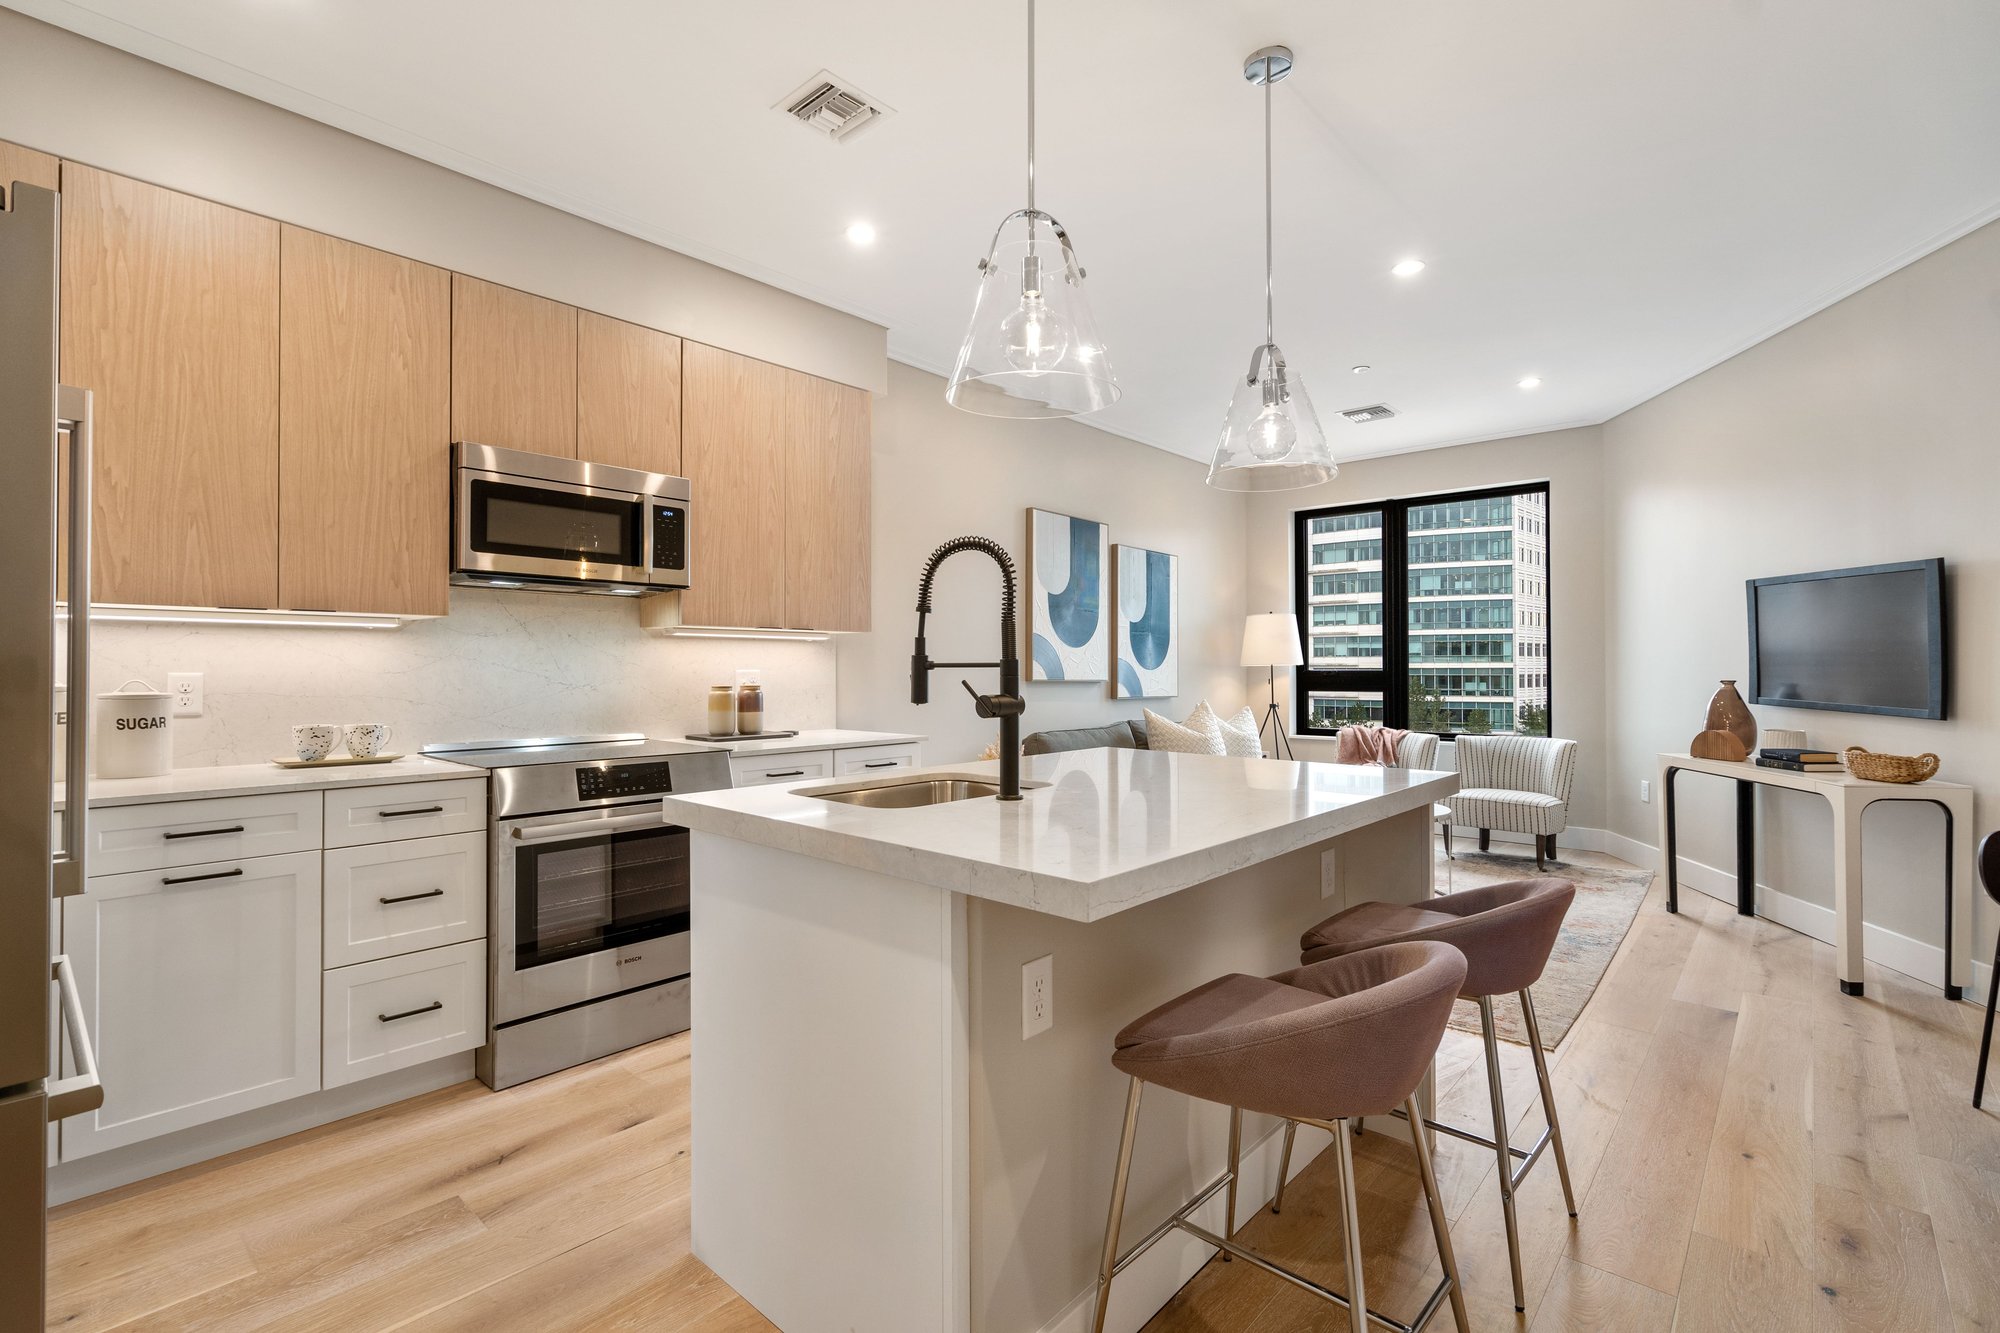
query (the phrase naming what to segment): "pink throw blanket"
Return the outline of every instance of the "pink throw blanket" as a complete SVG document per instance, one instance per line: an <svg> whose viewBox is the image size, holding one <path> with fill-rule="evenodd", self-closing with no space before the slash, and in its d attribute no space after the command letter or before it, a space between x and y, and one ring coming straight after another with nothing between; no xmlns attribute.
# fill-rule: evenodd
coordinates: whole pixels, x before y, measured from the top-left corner
<svg viewBox="0 0 2000 1333"><path fill-rule="evenodd" d="M1336 762L1343 764L1373 764L1386 767L1396 766L1400 742L1408 733L1404 730L1382 727L1349 726L1338 732Z"/></svg>

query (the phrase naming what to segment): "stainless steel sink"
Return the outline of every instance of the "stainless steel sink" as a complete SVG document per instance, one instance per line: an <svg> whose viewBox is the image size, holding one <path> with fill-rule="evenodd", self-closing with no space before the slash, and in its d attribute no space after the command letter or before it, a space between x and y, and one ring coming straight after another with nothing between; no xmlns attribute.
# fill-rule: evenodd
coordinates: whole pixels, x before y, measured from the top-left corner
<svg viewBox="0 0 2000 1333"><path fill-rule="evenodd" d="M997 796L1000 790L998 783L968 779L927 778L915 780L854 787L798 790L798 794L835 802L873 808L910 808L936 805L968 799Z"/></svg>

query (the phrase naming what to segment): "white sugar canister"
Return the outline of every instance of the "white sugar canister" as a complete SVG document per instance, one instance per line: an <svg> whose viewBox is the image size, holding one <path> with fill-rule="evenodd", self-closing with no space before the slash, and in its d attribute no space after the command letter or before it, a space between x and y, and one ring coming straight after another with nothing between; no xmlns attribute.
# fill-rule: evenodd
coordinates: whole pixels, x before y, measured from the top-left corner
<svg viewBox="0 0 2000 1333"><path fill-rule="evenodd" d="M170 733L170 694L152 689L144 680L128 680L118 691L97 695L96 714L95 776L103 778L151 777L167 774L172 768Z"/></svg>

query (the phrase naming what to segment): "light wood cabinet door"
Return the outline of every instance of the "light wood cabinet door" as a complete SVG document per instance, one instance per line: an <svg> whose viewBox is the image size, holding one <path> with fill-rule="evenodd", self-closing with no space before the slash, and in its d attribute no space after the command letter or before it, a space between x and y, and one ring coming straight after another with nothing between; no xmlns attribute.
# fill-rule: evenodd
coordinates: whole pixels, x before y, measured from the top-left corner
<svg viewBox="0 0 2000 1333"><path fill-rule="evenodd" d="M278 402L279 228L277 222L72 163L63 163L61 374L64 382L93 390L95 407L94 598L97 602L264 608L278 605Z"/></svg>
<svg viewBox="0 0 2000 1333"><path fill-rule="evenodd" d="M85 1022L106 1075L103 1107L62 1122L61 1156L67 1161L313 1092L320 1088L320 854L309 852L91 878L89 892L63 900L63 937L83 999Z"/></svg>
<svg viewBox="0 0 2000 1333"><path fill-rule="evenodd" d="M681 340L672 335L584 310L578 314L576 456L584 461L670 475L681 475Z"/></svg>
<svg viewBox="0 0 2000 1333"><path fill-rule="evenodd" d="M784 433L786 455L783 536L785 572L785 623L789 628L834 631L865 631L870 627L872 398L867 391L791 371L787 375Z"/></svg>
<svg viewBox="0 0 2000 1333"><path fill-rule="evenodd" d="M563 457L576 457L577 399L577 309L564 304L460 274L452 274L452 439Z"/></svg>
<svg viewBox="0 0 2000 1333"><path fill-rule="evenodd" d="M691 587L682 594L682 622L692 626L785 627L785 538L776 528L785 512L787 372L777 366L689 341L683 347L683 465L691 486Z"/></svg>
<svg viewBox="0 0 2000 1333"><path fill-rule="evenodd" d="M448 611L451 292L449 272L311 231L285 225L281 234L279 598L285 608L441 616Z"/></svg>
<svg viewBox="0 0 2000 1333"><path fill-rule="evenodd" d="M59 189L59 161L56 157L0 140L0 207L12 208L11 189L16 180L53 191Z"/></svg>

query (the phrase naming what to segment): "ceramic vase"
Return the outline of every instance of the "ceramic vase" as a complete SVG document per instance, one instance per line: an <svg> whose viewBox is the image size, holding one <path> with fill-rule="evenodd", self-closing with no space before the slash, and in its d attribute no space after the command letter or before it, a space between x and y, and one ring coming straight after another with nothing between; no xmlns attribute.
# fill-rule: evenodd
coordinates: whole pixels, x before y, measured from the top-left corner
<svg viewBox="0 0 2000 1333"><path fill-rule="evenodd" d="M1707 730L1728 732L1741 742L1746 753L1755 752L1758 736L1757 724L1747 705L1738 692L1734 680L1724 679L1710 701L1705 724Z"/></svg>

